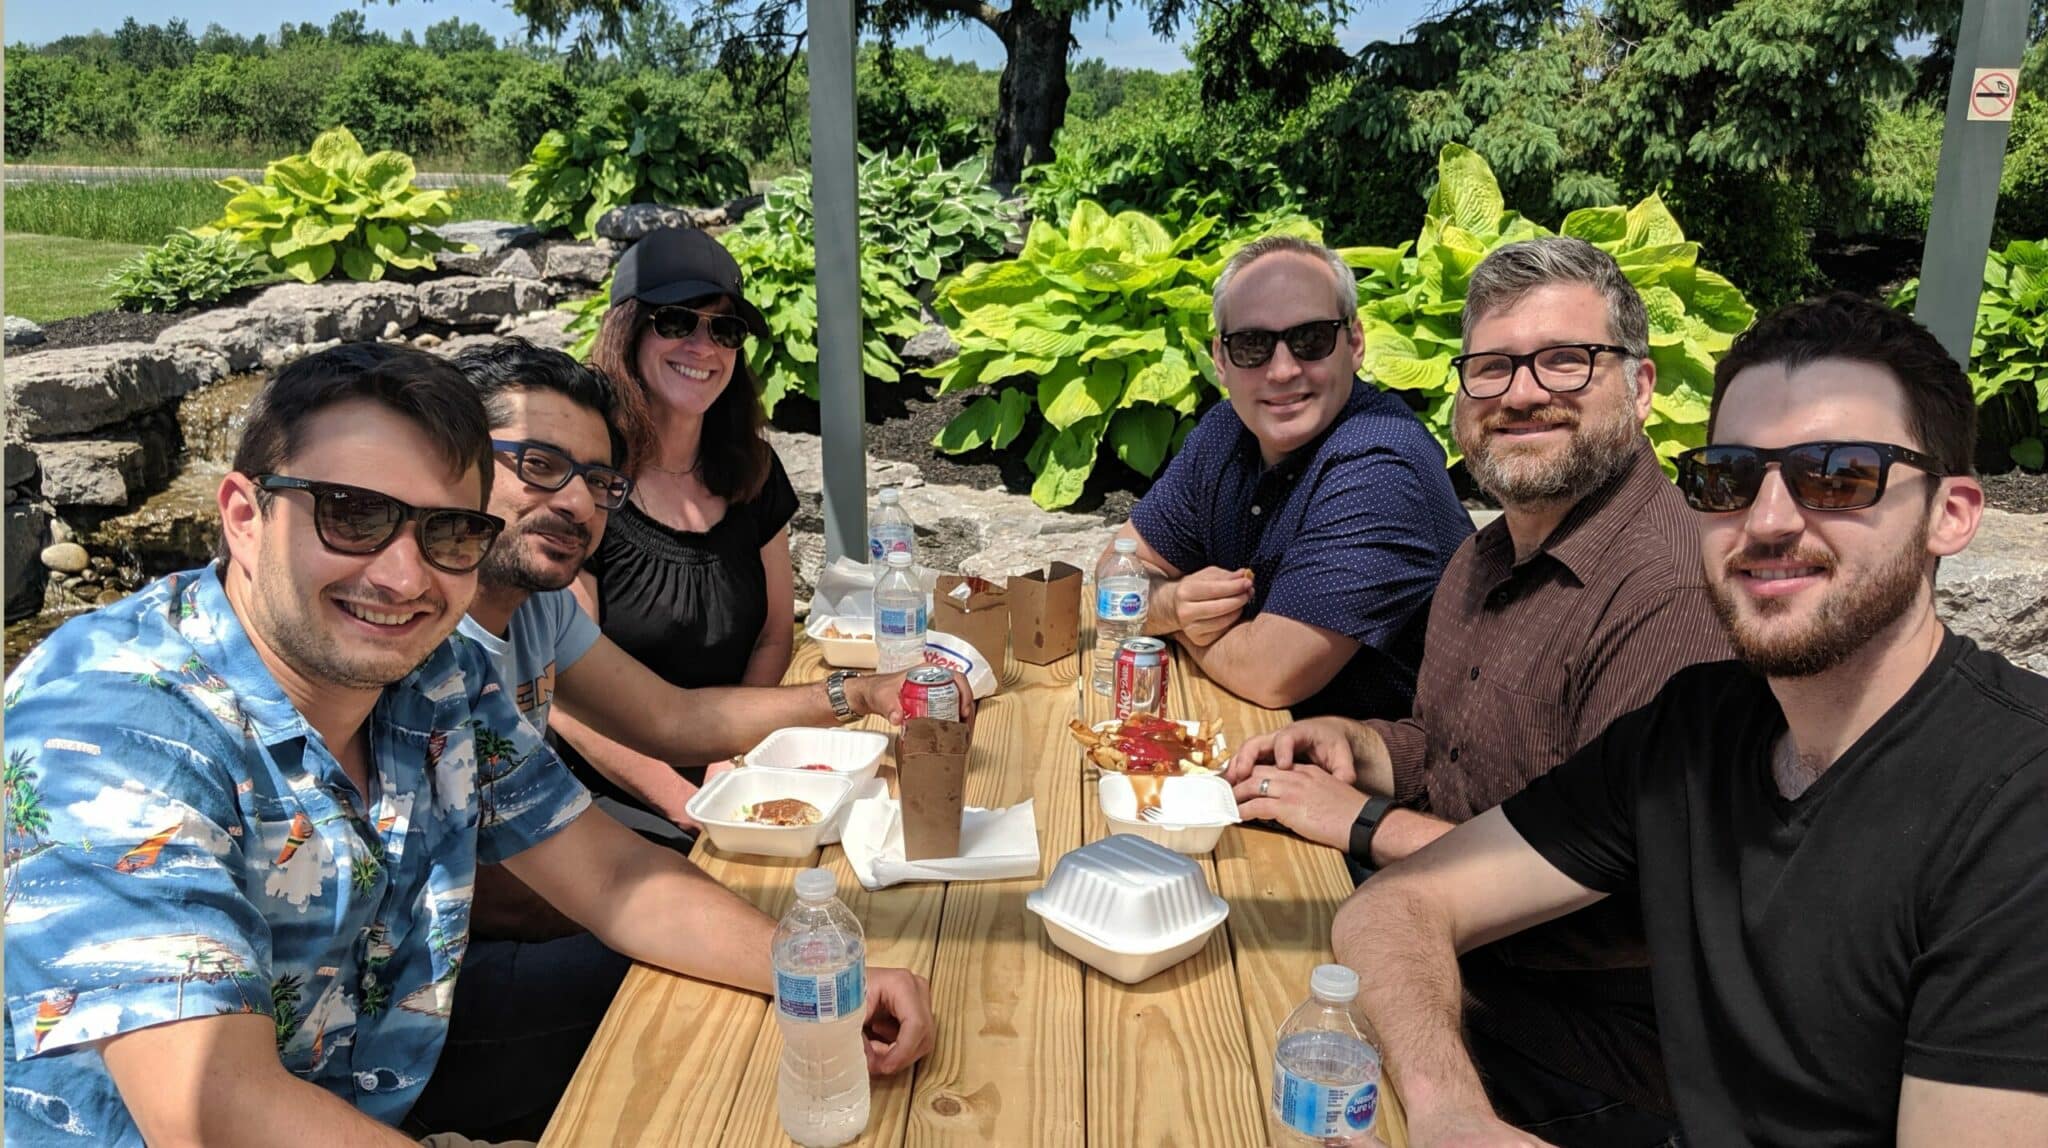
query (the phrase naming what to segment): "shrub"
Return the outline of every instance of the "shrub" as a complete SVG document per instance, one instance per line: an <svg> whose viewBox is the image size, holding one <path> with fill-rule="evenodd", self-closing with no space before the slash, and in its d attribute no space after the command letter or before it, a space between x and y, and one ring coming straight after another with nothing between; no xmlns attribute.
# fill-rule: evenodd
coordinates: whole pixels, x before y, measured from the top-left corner
<svg viewBox="0 0 2048 1148"><path fill-rule="evenodd" d="M459 145L468 134L470 113L457 99L446 61L422 50L397 46L378 46L356 53L343 68L321 111L326 124L349 124L370 147L419 154L445 154Z"/></svg>
<svg viewBox="0 0 2048 1148"><path fill-rule="evenodd" d="M579 237L589 237L601 215L617 206L637 202L700 204L720 203L747 188L746 168L733 153L709 143L675 116L651 112L646 94L635 89L600 115L589 117L571 131L548 131L533 148L529 162L511 174L510 185L520 196L526 218L543 231L566 230Z"/></svg>
<svg viewBox="0 0 2048 1148"><path fill-rule="evenodd" d="M529 155L547 131L572 128L577 118L577 93L567 82L560 67L535 64L511 70L501 81L489 101L489 111L480 132L486 145L520 156Z"/></svg>
<svg viewBox="0 0 2048 1148"><path fill-rule="evenodd" d="M54 141L61 131L62 113L68 86L69 62L15 49L0 80L4 82L4 101L6 112L5 141L6 151L11 158L25 158Z"/></svg>
<svg viewBox="0 0 2048 1148"><path fill-rule="evenodd" d="M450 246L429 228L451 217L447 191L415 189L413 160L401 153L386 150L367 156L347 128L336 128L319 136L307 153L274 161L265 168L264 182L256 186L236 176L218 184L233 194L223 216L201 234L217 230L234 234L242 245L264 254L279 271L309 283L326 277L338 265L351 280L379 280L393 267L405 270L434 269L433 254Z"/></svg>
<svg viewBox="0 0 2048 1148"><path fill-rule="evenodd" d="M1980 459L2001 449L2012 462L2037 472L2048 465L2048 331L2048 241L2015 240L2003 250L1987 253L1984 280L1972 337L1970 378L1980 410ZM1916 301L1919 283L1915 278L1892 297L1891 305L1910 310Z"/></svg>
<svg viewBox="0 0 2048 1148"><path fill-rule="evenodd" d="M233 236L223 233L199 235L183 230L163 242L118 266L104 284L116 303L126 310L173 311L189 305L217 301L233 291L268 277L271 273L263 254L240 245Z"/></svg>

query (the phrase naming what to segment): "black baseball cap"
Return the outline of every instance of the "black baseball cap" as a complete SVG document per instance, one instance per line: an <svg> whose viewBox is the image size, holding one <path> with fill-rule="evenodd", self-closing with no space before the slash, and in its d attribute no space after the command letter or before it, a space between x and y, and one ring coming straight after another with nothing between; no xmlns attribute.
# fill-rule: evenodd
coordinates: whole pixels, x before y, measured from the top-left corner
<svg viewBox="0 0 2048 1148"><path fill-rule="evenodd" d="M734 313L745 321L750 332L757 338L767 338L770 332L762 313L743 295L741 270L731 254L713 238L696 228L664 227L650 232L626 250L616 266L610 296L613 306L630 297L651 305L672 304L719 294L731 298Z"/></svg>

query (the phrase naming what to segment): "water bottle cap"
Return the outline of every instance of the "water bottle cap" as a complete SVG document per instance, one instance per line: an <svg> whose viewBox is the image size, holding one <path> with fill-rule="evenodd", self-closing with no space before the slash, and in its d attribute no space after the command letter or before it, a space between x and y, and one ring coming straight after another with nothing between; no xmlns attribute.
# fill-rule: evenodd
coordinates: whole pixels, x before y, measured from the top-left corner
<svg viewBox="0 0 2048 1148"><path fill-rule="evenodd" d="M881 489L879 493L879 501L884 504L893 504L900 501L900 492L897 488L887 487Z"/></svg>
<svg viewBox="0 0 2048 1148"><path fill-rule="evenodd" d="M1117 538L1114 543L1114 551L1120 554L1135 554L1137 550L1137 540L1130 538Z"/></svg>
<svg viewBox="0 0 2048 1148"><path fill-rule="evenodd" d="M836 894L837 883L836 878L831 871L823 868L809 868L799 872L795 880L795 893L801 901L819 901L831 898Z"/></svg>
<svg viewBox="0 0 2048 1148"><path fill-rule="evenodd" d="M1357 974L1347 966L1336 964L1325 964L1317 967L1312 974L1311 991L1319 999L1341 1003L1353 1001L1358 994L1359 982Z"/></svg>
<svg viewBox="0 0 2048 1148"><path fill-rule="evenodd" d="M891 567L911 567L913 559L909 553L899 550L890 552L886 559L887 565Z"/></svg>

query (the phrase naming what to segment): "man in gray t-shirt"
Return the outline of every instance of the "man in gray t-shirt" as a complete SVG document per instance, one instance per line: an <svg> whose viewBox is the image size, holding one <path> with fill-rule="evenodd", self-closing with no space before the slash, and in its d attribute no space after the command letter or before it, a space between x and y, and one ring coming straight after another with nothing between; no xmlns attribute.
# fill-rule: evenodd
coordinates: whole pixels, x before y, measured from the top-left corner
<svg viewBox="0 0 2048 1148"><path fill-rule="evenodd" d="M536 729L546 731L557 679L605 637L567 589L533 593L513 612L504 636L493 634L471 616L463 617L457 632L481 645L495 663L503 686L511 691L514 704Z"/></svg>

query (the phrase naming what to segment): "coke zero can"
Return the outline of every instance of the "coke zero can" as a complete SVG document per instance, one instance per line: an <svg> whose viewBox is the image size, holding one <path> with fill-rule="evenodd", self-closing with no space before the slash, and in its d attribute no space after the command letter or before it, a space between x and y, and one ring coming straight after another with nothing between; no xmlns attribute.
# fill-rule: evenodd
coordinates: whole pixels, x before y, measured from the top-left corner
<svg viewBox="0 0 2048 1148"><path fill-rule="evenodd" d="M1136 713L1163 715L1167 676L1165 643L1161 638L1140 636L1125 639L1118 648L1114 668L1114 715L1120 719Z"/></svg>

